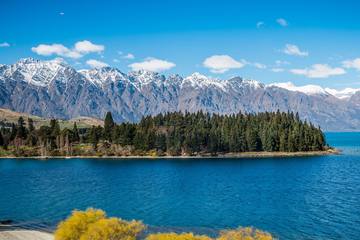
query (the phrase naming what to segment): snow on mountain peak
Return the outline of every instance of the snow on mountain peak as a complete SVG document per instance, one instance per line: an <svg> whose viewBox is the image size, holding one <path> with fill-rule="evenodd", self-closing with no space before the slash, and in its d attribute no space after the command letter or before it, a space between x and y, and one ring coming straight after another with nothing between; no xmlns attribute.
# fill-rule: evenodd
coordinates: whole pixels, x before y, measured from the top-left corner
<svg viewBox="0 0 360 240"><path fill-rule="evenodd" d="M53 79L60 81L67 81L67 75L72 73L66 70L73 69L66 64L63 60L57 59L46 61L35 60L34 58L23 58L14 64L9 66L5 73L6 76L11 76L14 74L20 74L23 76L23 80L31 84L38 86L44 87L48 85Z"/></svg>
<svg viewBox="0 0 360 240"><path fill-rule="evenodd" d="M139 71L135 71L129 72L128 76L130 77L133 82L137 87L141 87L142 86L150 83L154 83L158 85L162 84L165 80L165 76L160 74L156 72L144 70L137 70Z"/></svg>
<svg viewBox="0 0 360 240"><path fill-rule="evenodd" d="M34 58L30 57L26 58L22 58L16 63L19 64L23 64L36 63L41 61L39 60L35 60Z"/></svg>
<svg viewBox="0 0 360 240"><path fill-rule="evenodd" d="M226 82L224 81L209 78L197 72L194 73L184 79L181 85L181 87L183 87L189 85L192 87L197 88L204 88L212 86L215 86L220 88L224 90L224 85L226 85Z"/></svg>
<svg viewBox="0 0 360 240"><path fill-rule="evenodd" d="M179 85L181 84L183 80L182 76L181 76L177 74L171 74L173 75L169 75L167 79L166 84L170 85L171 84L175 85Z"/></svg>
<svg viewBox="0 0 360 240"><path fill-rule="evenodd" d="M79 70L79 71L83 76L92 83L96 85L102 85L107 82L113 82L121 80L128 80L127 76L119 70L115 68L108 67L104 67L102 68L86 70Z"/></svg>
<svg viewBox="0 0 360 240"><path fill-rule="evenodd" d="M255 80L243 80L242 83L245 84L246 84L256 89L259 88L265 87L263 86L265 85Z"/></svg>
<svg viewBox="0 0 360 240"><path fill-rule="evenodd" d="M342 90L338 90L329 88L325 88L326 92L330 93L332 95L340 99L348 99L357 92L360 91L360 88L346 88Z"/></svg>
<svg viewBox="0 0 360 240"><path fill-rule="evenodd" d="M207 79L209 78L204 75L199 73L199 72L196 72L192 73L189 77L189 78L196 79Z"/></svg>
<svg viewBox="0 0 360 240"><path fill-rule="evenodd" d="M267 86L272 87L273 86L286 89L290 91L295 91L304 93L308 95L331 95L339 99L348 99L358 91L360 91L360 88L346 88L342 90L338 90L329 88L322 88L321 86L315 85L296 86L291 82L285 82L281 83L276 83L270 84Z"/></svg>
<svg viewBox="0 0 360 240"><path fill-rule="evenodd" d="M245 80L239 77L236 77L226 80L215 79L196 72L184 78L176 74L166 77L159 73L145 70L133 71L126 74L115 68L109 67L105 67L97 69L85 70L81 70L77 71L66 63L64 59L58 58L52 60L44 61L38 60L30 57L21 59L13 65L4 65L0 64L0 79L4 79L8 78L21 80L36 86L46 87L53 81L66 82L78 73L90 82L98 86L103 86L106 82L126 81L132 84L137 88L141 89L144 85L153 84L158 86L165 85L175 85L181 88L186 87L191 87L196 89L215 88L219 89L225 92L232 88L239 89L245 87L249 87L254 89L266 87L276 87L286 89L290 91L300 92L309 95L330 95L340 99L348 99L357 92L360 91L360 88L346 88L342 90L338 90L330 88L326 88L316 85L311 85L297 86L290 82L274 83L266 85L254 80Z"/></svg>
<svg viewBox="0 0 360 240"><path fill-rule="evenodd" d="M189 83L192 87L204 88L202 87L209 87L214 86L223 90L223 91L227 91L228 88L231 87L241 88L247 86L245 87L250 87L255 89L260 88L262 88L264 85L257 81L253 80L244 80L240 77L235 77L227 80L223 80L211 78L205 76L197 72L196 72L191 75L187 77L184 79L183 84Z"/></svg>
<svg viewBox="0 0 360 240"><path fill-rule="evenodd" d="M284 82L282 83L274 83L267 85L270 87L277 87L289 90L289 91L293 91L300 92L304 93L308 95L317 95L321 94L325 95L329 94L320 86L316 85L311 85L297 86L295 85L291 82Z"/></svg>

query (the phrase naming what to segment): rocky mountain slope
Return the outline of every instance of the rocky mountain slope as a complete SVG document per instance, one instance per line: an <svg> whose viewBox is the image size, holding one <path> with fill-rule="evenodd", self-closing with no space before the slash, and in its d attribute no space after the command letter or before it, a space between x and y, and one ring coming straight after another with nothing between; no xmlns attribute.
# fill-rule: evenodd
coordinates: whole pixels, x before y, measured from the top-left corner
<svg viewBox="0 0 360 240"><path fill-rule="evenodd" d="M306 88L292 88L291 86L278 84L267 85L251 80L247 80L237 77L227 80L221 80L211 79L198 73L193 74L184 78L178 75L165 76L158 73L143 71L132 72L125 74L115 68L106 67L104 68L78 71L60 60L42 61L28 58L11 65L0 65L0 107L43 117L53 117L67 119L83 116L102 118L107 111L111 111L116 121L138 121L142 116L173 111L188 111L192 112L202 110L212 113L228 114L240 111L253 113L264 111L290 111L299 112L300 117L321 126L324 130L341 131L349 131L360 130L360 92L355 91L338 96L329 90L310 86Z"/></svg>

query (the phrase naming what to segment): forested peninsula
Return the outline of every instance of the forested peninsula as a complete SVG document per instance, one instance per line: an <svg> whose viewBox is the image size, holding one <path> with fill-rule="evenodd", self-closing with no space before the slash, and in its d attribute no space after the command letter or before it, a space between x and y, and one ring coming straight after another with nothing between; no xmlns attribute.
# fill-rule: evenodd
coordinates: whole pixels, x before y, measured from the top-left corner
<svg viewBox="0 0 360 240"><path fill-rule="evenodd" d="M143 117L139 123L115 123L110 112L105 115L104 126L94 126L86 128L78 128L75 122L71 129L67 128L61 129L58 120L52 119L49 125L45 125L35 128L31 118L26 119L19 117L17 124L1 122L0 141L0 157L46 157L79 156L90 157L165 156L252 156L307 155L313 153L324 153L335 152L327 144L323 133L320 128L300 119L297 113L269 112L254 114L247 114L241 113L230 115L220 115L201 112L189 113L176 112Z"/></svg>

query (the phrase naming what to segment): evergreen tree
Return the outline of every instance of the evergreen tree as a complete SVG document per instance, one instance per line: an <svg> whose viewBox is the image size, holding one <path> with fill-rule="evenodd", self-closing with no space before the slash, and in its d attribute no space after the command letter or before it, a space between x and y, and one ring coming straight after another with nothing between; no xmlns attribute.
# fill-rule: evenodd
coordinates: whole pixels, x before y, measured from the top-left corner
<svg viewBox="0 0 360 240"><path fill-rule="evenodd" d="M14 140L17 134L17 128L15 124L13 122L11 125L10 139L12 142L13 138Z"/></svg>
<svg viewBox="0 0 360 240"><path fill-rule="evenodd" d="M92 126L90 133L90 143L92 144L93 148L96 152L97 149L97 145L99 140L99 138L98 132L95 126Z"/></svg>
<svg viewBox="0 0 360 240"><path fill-rule="evenodd" d="M59 123L56 119L52 119L49 126L41 126L38 130L34 127L32 119L28 119L28 130L25 126L23 118L19 118L18 124L11 124L11 129L5 128L1 129L0 143L6 147L9 143L18 146L25 143L30 146L40 146L45 152L55 150L64 151L64 145L68 148L67 152L72 152L70 143L79 141L91 144L96 151L100 139L112 142L103 142L110 148L111 144L118 144L122 146L129 146L133 149L145 154L152 149L162 153L177 155L184 153L190 154L238 152L255 151L287 151L291 152L302 151L317 151L326 149L326 141L322 131L310 123L301 120L299 114L289 113L271 113L267 112L254 114L246 114L242 113L227 115L208 114L200 111L196 113L186 113L177 112L162 114L155 116L144 116L139 123L122 123L116 126L109 111L106 116L104 122L104 128L100 126L96 127L78 129L75 122L72 130L65 129L61 132ZM25 142L19 141L26 138Z"/></svg>
<svg viewBox="0 0 360 240"><path fill-rule="evenodd" d="M260 150L260 146L259 139L258 135L255 129L252 128L254 127L249 126L247 129L246 142L247 140L247 150L250 151L258 151Z"/></svg>
<svg viewBox="0 0 360 240"><path fill-rule="evenodd" d="M35 129L34 124L32 118L28 118L28 127L29 133L32 133Z"/></svg>
<svg viewBox="0 0 360 240"><path fill-rule="evenodd" d="M74 122L72 133L72 142L79 142L80 140L79 130L78 130L76 122Z"/></svg>
<svg viewBox="0 0 360 240"><path fill-rule="evenodd" d="M0 146L4 146L4 139L2 134L0 130Z"/></svg>
<svg viewBox="0 0 360 240"><path fill-rule="evenodd" d="M60 135L60 126L58 122L59 121L55 119L51 119L50 122L51 135L54 137L56 137Z"/></svg>
<svg viewBox="0 0 360 240"><path fill-rule="evenodd" d="M104 126L104 139L110 141L111 143L112 139L112 132L115 125L114 121L113 120L111 112L107 112L106 117L105 115Z"/></svg>
<svg viewBox="0 0 360 240"><path fill-rule="evenodd" d="M20 116L18 120L17 128L16 137L23 139L25 139L27 135L25 124L25 122L23 118L23 117Z"/></svg>
<svg viewBox="0 0 360 240"><path fill-rule="evenodd" d="M156 149L157 149L164 152L166 151L166 135L164 134L159 134L157 135L156 136L155 145Z"/></svg>

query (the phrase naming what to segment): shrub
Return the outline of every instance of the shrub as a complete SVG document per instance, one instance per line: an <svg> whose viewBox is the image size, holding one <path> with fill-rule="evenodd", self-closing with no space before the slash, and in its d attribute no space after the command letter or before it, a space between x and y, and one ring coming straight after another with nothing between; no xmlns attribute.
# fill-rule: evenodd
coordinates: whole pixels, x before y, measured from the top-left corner
<svg viewBox="0 0 360 240"><path fill-rule="evenodd" d="M117 218L107 218L105 212L97 209L90 208L85 211L73 211L71 216L70 216L59 224L55 232L55 240L136 240L136 237L145 229L145 225L140 221L127 221ZM225 230L221 231L218 238L211 238L205 235L195 235L192 233L183 233L179 234L175 233L161 233L151 234L146 237L146 240L276 240L270 234L251 227L240 228L240 227L233 230Z"/></svg>
<svg viewBox="0 0 360 240"><path fill-rule="evenodd" d="M146 227L139 221L133 221L129 222L116 218L110 218L108 219L102 219L94 223L89 226L87 231L81 236L80 240L135 240L137 235Z"/></svg>
<svg viewBox="0 0 360 240"><path fill-rule="evenodd" d="M204 235L193 235L193 233L184 233L180 234L172 233L159 233L155 234L152 234L148 236L147 236L146 240L210 240L212 239Z"/></svg>
<svg viewBox="0 0 360 240"><path fill-rule="evenodd" d="M220 236L216 239L219 240L274 240L274 239L270 234L251 227L247 227L243 228L239 227L238 229L232 230L225 230L220 232Z"/></svg>
<svg viewBox="0 0 360 240"><path fill-rule="evenodd" d="M73 211L71 216L67 219L59 224L55 233L55 240L79 240L82 234L87 231L89 225L96 222L101 219L105 219L106 215L104 211L90 208L85 211L76 211L78 210Z"/></svg>
<svg viewBox="0 0 360 240"><path fill-rule="evenodd" d="M138 221L132 221L128 222L117 218L106 218L106 215L104 211L90 208L85 211L73 211L72 215L67 219L59 224L55 233L55 240L135 240L137 235L146 227L140 222Z"/></svg>

